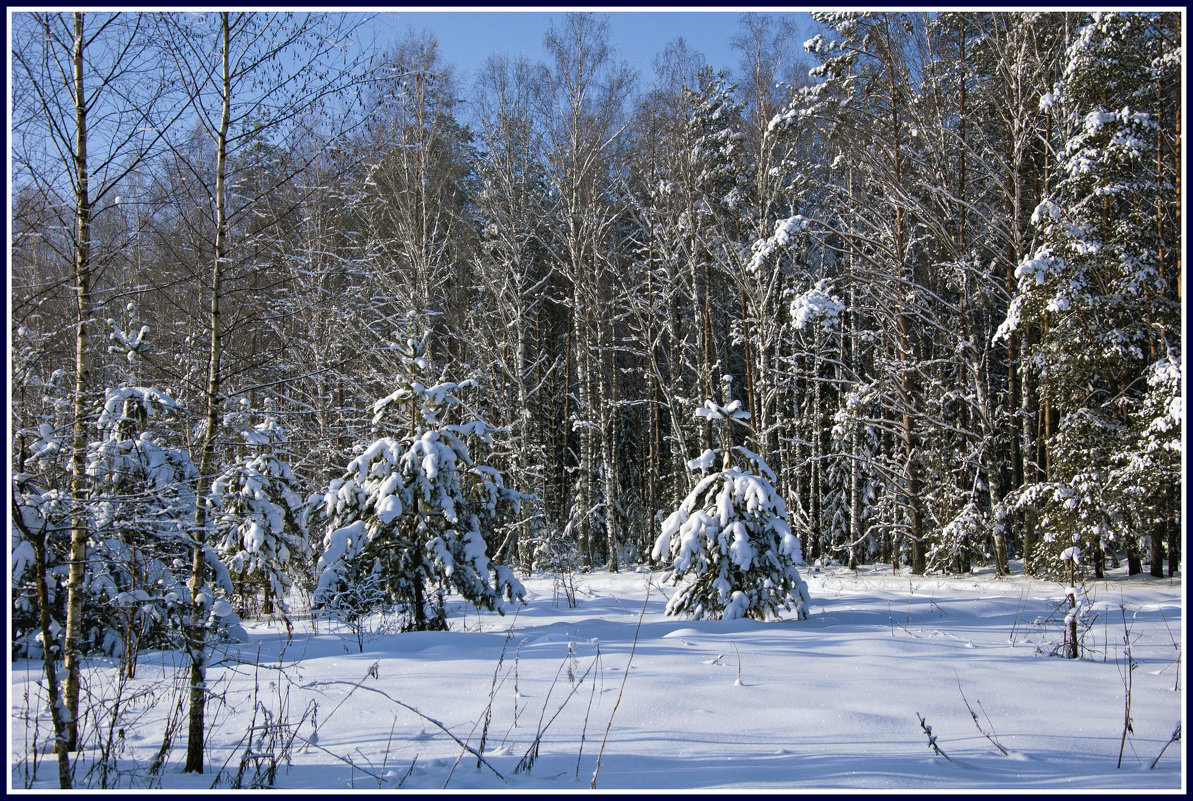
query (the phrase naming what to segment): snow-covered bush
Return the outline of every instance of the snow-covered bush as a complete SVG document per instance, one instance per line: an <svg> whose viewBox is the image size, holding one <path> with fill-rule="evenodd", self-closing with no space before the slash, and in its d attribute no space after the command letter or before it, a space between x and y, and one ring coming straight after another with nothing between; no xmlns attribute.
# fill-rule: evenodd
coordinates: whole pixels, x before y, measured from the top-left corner
<svg viewBox="0 0 1193 801"><path fill-rule="evenodd" d="M1061 566L1058 572L1064 589L1061 596L1050 599L1049 614L1036 617L1034 624L1040 636L1036 649L1037 655L1056 656L1072 659L1084 658L1090 651L1087 641L1099 616L1090 588L1080 577L1079 568L1082 558L1082 549L1079 544L1080 536L1074 535L1069 546L1062 550L1055 561Z"/></svg>
<svg viewBox="0 0 1193 801"><path fill-rule="evenodd" d="M554 604L558 606L561 595L570 609L577 606L575 574L579 568L579 549L575 538L567 536L555 526L545 531L534 543L534 560L531 567L535 573L552 577L553 585Z"/></svg>
<svg viewBox="0 0 1193 801"><path fill-rule="evenodd" d="M322 596L321 611L347 626L356 641L359 651L363 653L365 641L373 635L389 631L393 625L397 605L386 589L387 583L384 576L380 560L375 560L370 570L350 570L342 573L335 591Z"/></svg>
<svg viewBox="0 0 1193 801"><path fill-rule="evenodd" d="M788 526L786 505L773 486L774 474L762 458L745 447L730 445L727 427L731 422L743 423L749 417L736 400L724 408L709 400L697 415L720 423L724 428L722 449L710 449L689 463L691 469L703 474L679 508L665 520L651 556L655 559L670 558L671 579L677 584L690 578L669 601L667 614L687 614L695 618L742 618L766 619L778 614L779 609L794 610L800 619L807 617L808 591L796 568L803 563L800 541Z"/></svg>
<svg viewBox="0 0 1193 801"><path fill-rule="evenodd" d="M213 483L209 499L216 546L235 583L243 612L260 593L262 600L261 612L271 615L275 604L285 612L287 595L292 585L290 575L292 564L304 562L308 556L305 506L297 479L284 458L286 433L271 416L260 423L239 433L248 452L244 460L227 468Z"/></svg>
<svg viewBox="0 0 1193 801"><path fill-rule="evenodd" d="M446 626L442 592L455 591L480 608L500 611L501 599L522 599L525 590L509 568L489 560L487 541L500 521L517 513L522 495L504 486L500 472L472 457L492 446L492 435L498 431L479 419L449 424L448 417L465 411L457 394L474 386L474 382L443 382L427 387L415 377L428 366L420 343L410 341L406 355L411 375L396 392L374 404L374 424L400 425L408 432L402 437L382 436L349 463L343 477L332 481L317 512L327 532L318 566L317 604L335 607L337 598L367 573L379 574L386 596L405 610L412 630L427 630Z"/></svg>

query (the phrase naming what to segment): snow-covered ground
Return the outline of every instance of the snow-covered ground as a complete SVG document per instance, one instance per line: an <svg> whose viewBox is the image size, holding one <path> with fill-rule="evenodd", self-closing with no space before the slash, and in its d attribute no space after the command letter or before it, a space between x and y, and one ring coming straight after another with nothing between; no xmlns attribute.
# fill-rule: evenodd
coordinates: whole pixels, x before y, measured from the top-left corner
<svg viewBox="0 0 1193 801"><path fill-rule="evenodd" d="M501 617L455 603L450 632L392 634L375 620L364 635L363 653L346 627L294 617L291 636L277 620L245 623L249 641L219 650L212 680L206 775L184 775L185 720L157 777L148 774L186 678L176 655L148 654L123 696L135 700L113 731L110 783L184 790L252 784L253 770L280 756L274 786L293 789L587 790L594 778L597 789L1070 789L1184 789L1184 742L1170 744L1154 769L1150 767L1184 716L1183 593L1180 581L1121 576L1084 585L1096 619L1084 634L1085 657L1077 662L1045 655L1061 638L1063 585L983 574L959 578L893 576L888 568L804 572L813 601L807 621L689 621L664 616L666 598L675 591L657 572L577 574L577 605L571 609L550 578L527 579L528 604ZM56 787L55 758L45 752L49 716L37 715L37 748L26 689L37 681L39 664L17 660L11 669L11 786L24 788L35 750L39 751L35 788ZM112 696L116 666L94 659L86 672L87 692ZM1125 635L1132 644L1131 730L1118 765L1124 726ZM244 759L254 715L257 723L281 723L254 744L255 758ZM84 759L76 769L78 785L99 780ZM934 754L918 716L925 718L943 755ZM109 737L90 734L90 758ZM111 717L93 701L90 719Z"/></svg>

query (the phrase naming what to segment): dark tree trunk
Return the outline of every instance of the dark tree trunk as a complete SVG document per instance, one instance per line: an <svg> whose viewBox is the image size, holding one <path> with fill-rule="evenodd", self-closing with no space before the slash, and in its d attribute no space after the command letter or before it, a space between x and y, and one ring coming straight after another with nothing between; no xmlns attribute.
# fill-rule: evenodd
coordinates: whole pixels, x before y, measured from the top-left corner
<svg viewBox="0 0 1193 801"><path fill-rule="evenodd" d="M1166 524L1162 522L1153 523L1150 539L1151 550L1150 559L1150 573L1153 577L1160 578L1164 577L1164 566L1166 531Z"/></svg>

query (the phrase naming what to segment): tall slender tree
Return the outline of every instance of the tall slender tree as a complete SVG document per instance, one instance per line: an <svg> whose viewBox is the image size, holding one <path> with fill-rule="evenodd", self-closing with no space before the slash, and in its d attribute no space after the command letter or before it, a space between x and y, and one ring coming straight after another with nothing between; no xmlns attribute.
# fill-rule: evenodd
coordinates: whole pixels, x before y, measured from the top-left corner
<svg viewBox="0 0 1193 801"><path fill-rule="evenodd" d="M564 427L574 435L576 455L567 457L575 472L575 492L571 502L567 527L575 533L582 561L592 563L598 550L599 512L611 513L610 483L599 481L603 437L611 436L613 399L601 377L614 375L603 362L613 357L607 293L616 220L620 211L611 188L612 156L624 130L623 107L631 86L632 73L614 58L607 19L588 14L568 14L561 27L551 27L544 40L549 59L540 98L544 123L548 178L558 195L559 265L570 290L567 396L570 405L564 415Z"/></svg>
<svg viewBox="0 0 1193 801"><path fill-rule="evenodd" d="M360 78L352 57L343 47L363 20L358 17L221 12L207 15L173 15L164 20L159 31L173 59L180 85L189 87L195 123L213 145L212 162L187 162L182 151L176 151L192 177L205 185L215 214L210 229L210 272L205 288L207 311L203 324L208 336L206 370L198 397L203 411L198 445L198 471L190 585L193 610L187 638L191 675L186 771L202 773L207 646L204 627L213 598L206 586L207 565L218 561L207 542L208 523L205 496L217 471L221 405L227 393L228 366L225 361L236 308L227 307L231 292L251 283L269 255L251 247L252 214L284 176L248 189L245 156L258 145L282 141L304 115L332 100ZM321 75L319 82L308 79L312 73Z"/></svg>
<svg viewBox="0 0 1193 801"><path fill-rule="evenodd" d="M94 222L117 203L116 187L157 149L177 112L178 98L172 95L149 45L150 14L75 14L25 13L14 15L14 180L35 189L48 201L62 231L70 231L69 237L48 243L69 265L74 297L74 386L71 431L70 491L72 514L64 658L66 676L63 685L67 751L78 747L78 733L83 589L89 529L84 509L89 492L86 470L87 429L97 410L97 395L92 376L95 360L91 345L97 302L96 288L111 253L94 242Z"/></svg>
<svg viewBox="0 0 1193 801"><path fill-rule="evenodd" d="M562 482L556 469L558 417L562 409L563 344L558 332L563 296L560 273L555 260L558 246L552 224L552 205L542 155L542 130L536 114L536 68L528 59L491 55L476 82L476 110L482 154L477 165L476 221L481 239L475 255L478 298L474 312L468 332L480 365L489 367L496 422L509 430L509 471L513 482L537 492L525 505L522 525L513 530L506 551L524 565L530 565L535 543L542 541L561 519Z"/></svg>

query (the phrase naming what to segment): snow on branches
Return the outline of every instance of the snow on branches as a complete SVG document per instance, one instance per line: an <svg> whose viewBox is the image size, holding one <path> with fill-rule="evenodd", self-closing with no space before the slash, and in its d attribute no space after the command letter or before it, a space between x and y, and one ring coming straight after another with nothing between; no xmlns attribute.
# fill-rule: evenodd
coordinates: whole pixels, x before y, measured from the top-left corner
<svg viewBox="0 0 1193 801"><path fill-rule="evenodd" d="M379 585L381 591L370 596L369 604L395 603L408 614L412 629L421 630L445 626L442 593L455 590L479 608L500 610L502 600L522 599L525 590L510 569L489 559L489 543L505 520L517 513L522 495L504 485L500 472L472 458L489 445L496 430L480 419L448 424L448 419L464 410L456 392L473 387L473 382L445 382L429 387L410 377L401 388L375 405L375 419L397 421L409 431L404 437L382 436L348 464L343 477L332 481L316 514L323 520L327 532L318 566L317 602L333 607L361 581ZM413 356L407 363L420 370ZM421 344L411 346L421 355ZM436 586L438 597L429 596Z"/></svg>
<svg viewBox="0 0 1193 801"><path fill-rule="evenodd" d="M285 600L292 583L287 571L308 554L306 511L298 482L289 465L283 459L287 434L271 416L240 433L248 453L242 461L228 467L212 484L209 501L218 548L237 586L243 605L259 588L263 595L263 613L271 614L275 603L285 611Z"/></svg>
<svg viewBox="0 0 1193 801"><path fill-rule="evenodd" d="M800 541L789 528L785 503L773 486L775 476L764 460L745 446L729 445L727 436L725 448L708 450L688 464L691 469L705 474L676 510L664 522L651 556L655 559L670 558L671 577L675 583L691 578L668 603L667 614L688 614L695 618L768 618L777 615L779 609L794 609L800 619L807 617L808 590L796 567L803 563ZM749 416L737 401L723 407L709 400L695 414L728 426L731 421L744 425Z"/></svg>

